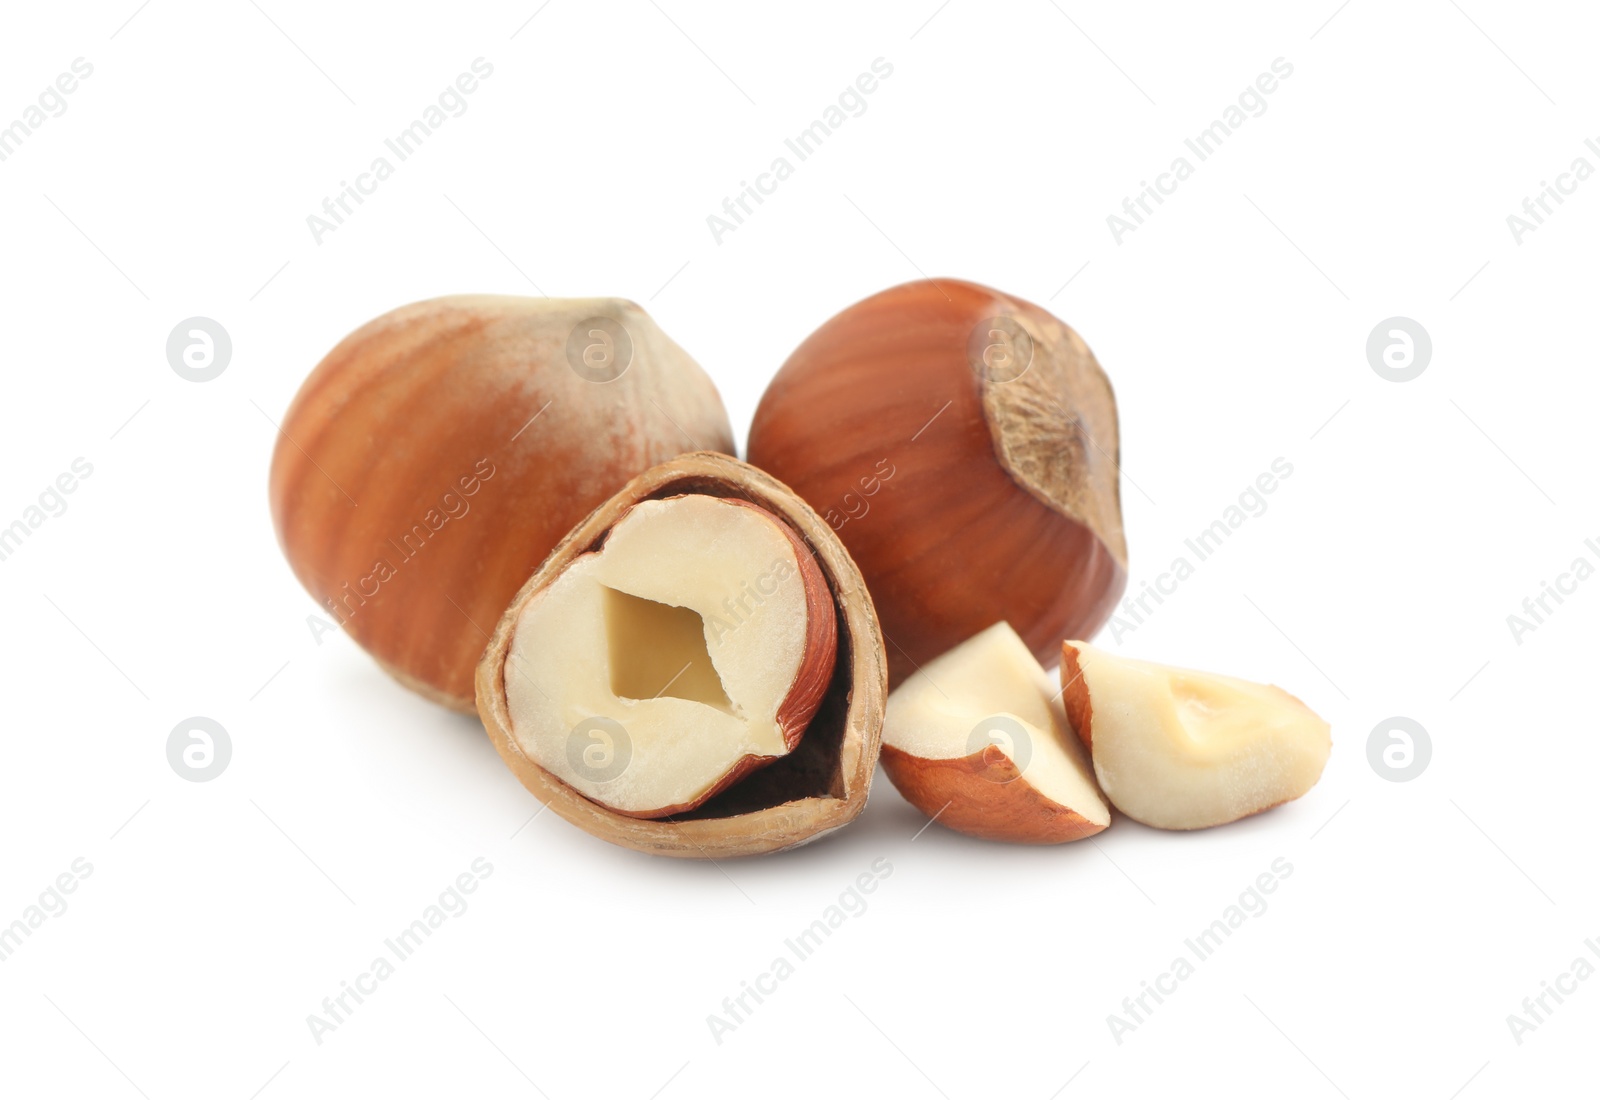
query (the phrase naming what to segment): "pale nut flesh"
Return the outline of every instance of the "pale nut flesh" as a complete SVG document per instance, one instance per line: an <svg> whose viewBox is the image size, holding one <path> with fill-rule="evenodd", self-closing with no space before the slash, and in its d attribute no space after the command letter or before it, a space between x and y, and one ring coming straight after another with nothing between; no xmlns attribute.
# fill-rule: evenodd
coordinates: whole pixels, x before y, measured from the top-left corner
<svg viewBox="0 0 1600 1100"><path fill-rule="evenodd" d="M1064 642L1061 672L1064 706L1075 731L1090 750L1097 779L1110 802L1130 818L1158 828L1185 830L1222 825L1304 796L1319 780L1331 751L1331 727L1294 696L1277 687L1221 675L1175 668L1111 654L1082 642Z"/></svg>
<svg viewBox="0 0 1600 1100"><path fill-rule="evenodd" d="M892 693L888 704L881 764L898 791L927 815L948 828L984 839L1036 844L1059 843L1094 835L1110 825L1109 809L1097 788L1090 766L1067 721L1052 681L1016 632L1006 623L998 623L927 664Z"/></svg>
<svg viewBox="0 0 1600 1100"><path fill-rule="evenodd" d="M511 641L505 683L513 737L532 760L586 797L632 817L661 817L695 808L752 770L786 756L799 742L833 671L836 639L833 607L812 556L789 528L750 503L697 494L639 502L615 525L600 550L580 556L520 611Z"/></svg>

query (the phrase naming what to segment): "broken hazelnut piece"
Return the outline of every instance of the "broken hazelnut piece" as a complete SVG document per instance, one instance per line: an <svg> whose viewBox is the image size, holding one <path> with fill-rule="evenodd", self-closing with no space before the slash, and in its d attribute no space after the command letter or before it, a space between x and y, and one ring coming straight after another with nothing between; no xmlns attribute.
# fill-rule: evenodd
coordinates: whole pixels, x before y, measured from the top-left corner
<svg viewBox="0 0 1600 1100"><path fill-rule="evenodd" d="M1053 682L1009 624L998 623L927 664L892 693L888 702L881 762L892 783L906 799L944 826L981 839L1038 844L1072 841L1098 833L1110 824L1110 813L1058 701Z"/></svg>
<svg viewBox="0 0 1600 1100"><path fill-rule="evenodd" d="M570 821L602 838L643 852L692 857L742 855L790 848L849 822L863 807L879 747L886 685L882 640L863 584L838 539L804 503L767 475L727 456L696 452L641 474L568 534L520 591L499 623L476 674L479 712L501 757L530 791Z"/></svg>
<svg viewBox="0 0 1600 1100"><path fill-rule="evenodd" d="M1301 797L1318 782L1331 751L1330 727L1301 701L1278 687L1120 657L1077 641L1064 642L1061 675L1064 708L1073 727L1090 752L1101 789L1119 812L1156 828L1187 830L1226 824Z"/></svg>

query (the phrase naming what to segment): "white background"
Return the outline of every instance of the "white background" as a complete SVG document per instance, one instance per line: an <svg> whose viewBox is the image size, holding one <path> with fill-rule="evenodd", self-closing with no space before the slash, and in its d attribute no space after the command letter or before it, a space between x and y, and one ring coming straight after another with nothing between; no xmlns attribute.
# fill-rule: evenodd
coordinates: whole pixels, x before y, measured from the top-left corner
<svg viewBox="0 0 1600 1100"><path fill-rule="evenodd" d="M289 0L10 6L0 36L0 121L15 118L78 56L95 72L0 169L0 295L4 332L0 522L14 521L77 456L94 472L0 569L7 716L0 786L0 924L15 919L80 856L94 871L0 969L0 1089L10 1094L174 1097L387 1095L1072 1097L1157 1095L1481 1097L1572 1092L1590 1078L1600 979L1586 982L1518 1045L1506 1021L1600 937L1594 846L1596 579L1517 644L1505 619L1600 537L1593 487L1595 249L1600 182L1588 181L1519 245L1505 219L1600 137L1594 13L1575 5L1435 1L1137 6L1046 1L722 6L689 0L346 6ZM634 297L713 374L741 436L767 379L806 332L854 299L924 274L967 277L1049 305L1092 343L1120 396L1132 585L1153 577L1279 456L1295 468L1269 504L1115 650L1283 684L1333 722L1335 752L1321 785L1300 801L1238 826L1168 835L1120 819L1097 841L1041 850L982 844L924 823L881 777L863 818L832 840L783 856L717 865L654 860L609 846L536 809L472 721L407 695L340 634L317 641L268 519L265 475L279 417L310 367L349 329L402 302L465 291ZM495 70L450 122L320 246L304 220L480 56ZM318 1046L305 1022L480 855L494 866L470 904ZM1117 244L1105 220L1281 56L1294 75L1146 224ZM716 244L705 220L881 56L895 68L867 103L736 232ZM719 1046L706 1020L879 857L894 871L854 917ZM1120 1045L1106 1022L1280 856L1295 870L1254 917ZM182 381L164 357L168 331L192 315L215 317L233 336L233 361L215 382ZM1415 382L1386 382L1366 362L1368 332L1395 314L1428 328L1434 359ZM187 783L166 762L167 733L192 714L224 724L234 756L221 778ZM1427 727L1434 758L1420 779L1393 784L1368 765L1368 733L1395 714Z"/></svg>

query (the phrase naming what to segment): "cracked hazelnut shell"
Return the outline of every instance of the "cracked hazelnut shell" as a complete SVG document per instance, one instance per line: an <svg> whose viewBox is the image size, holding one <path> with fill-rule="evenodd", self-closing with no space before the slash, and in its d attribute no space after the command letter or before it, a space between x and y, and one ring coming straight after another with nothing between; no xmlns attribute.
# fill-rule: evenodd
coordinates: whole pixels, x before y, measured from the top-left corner
<svg viewBox="0 0 1600 1100"><path fill-rule="evenodd" d="M887 690L883 641L864 582L838 538L811 508L771 476L725 455L698 452L673 459L641 474L581 522L550 554L506 609L476 671L477 706L497 751L525 787L560 816L603 840L647 853L689 858L717 858L773 852L798 846L845 825L863 810L879 752ZM741 777L693 808L662 818L644 819L592 799L539 762L537 749L519 728L507 683L525 675L512 654L525 612L556 586L570 569L601 551L622 522L642 503L680 498L701 495L755 506L790 530L813 560L835 617L835 660L820 699L792 751ZM680 735L690 738L707 735L709 725L686 724ZM566 715L576 725L596 717L579 707Z"/></svg>

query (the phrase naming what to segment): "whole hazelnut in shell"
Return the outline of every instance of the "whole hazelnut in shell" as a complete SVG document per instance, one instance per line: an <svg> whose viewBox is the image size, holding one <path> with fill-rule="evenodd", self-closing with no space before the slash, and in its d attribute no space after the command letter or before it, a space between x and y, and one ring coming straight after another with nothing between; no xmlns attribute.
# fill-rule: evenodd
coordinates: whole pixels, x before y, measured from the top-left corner
<svg viewBox="0 0 1600 1100"><path fill-rule="evenodd" d="M1106 621L1126 586L1127 556L1120 509L1118 423L1113 388L1078 333L1037 305L973 283L937 278L898 286L863 300L825 322L795 350L766 390L749 433L748 460L792 487L834 528L862 572L882 623L893 685L928 661L997 622L1008 621L1039 660L1054 664L1063 638L1089 637Z"/></svg>
<svg viewBox="0 0 1600 1100"><path fill-rule="evenodd" d="M712 380L636 304L618 299L539 299L503 296L457 296L405 305L364 325L340 342L310 374L283 418L269 476L271 511L281 546L297 577L330 617L404 685L458 711L474 711L474 669L496 624L516 593L569 530L637 474L679 454L699 450L734 452L730 424Z"/></svg>

